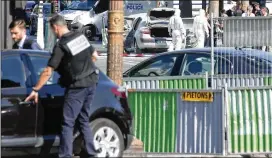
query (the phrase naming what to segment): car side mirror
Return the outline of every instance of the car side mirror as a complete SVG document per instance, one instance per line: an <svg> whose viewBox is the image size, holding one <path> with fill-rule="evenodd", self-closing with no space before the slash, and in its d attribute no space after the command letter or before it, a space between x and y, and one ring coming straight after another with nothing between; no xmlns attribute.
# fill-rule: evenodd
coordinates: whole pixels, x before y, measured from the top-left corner
<svg viewBox="0 0 272 158"><path fill-rule="evenodd" d="M128 74L123 74L123 77L128 77Z"/></svg>

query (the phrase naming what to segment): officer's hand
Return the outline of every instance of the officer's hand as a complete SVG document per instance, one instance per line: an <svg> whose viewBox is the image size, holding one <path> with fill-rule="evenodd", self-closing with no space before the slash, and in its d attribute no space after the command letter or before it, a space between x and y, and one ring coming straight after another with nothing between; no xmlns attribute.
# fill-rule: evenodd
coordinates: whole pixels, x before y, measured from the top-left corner
<svg viewBox="0 0 272 158"><path fill-rule="evenodd" d="M29 96L25 99L25 103L26 102L34 99L35 103L38 103L38 93L34 91L32 91Z"/></svg>
<svg viewBox="0 0 272 158"><path fill-rule="evenodd" d="M92 55L92 58L93 62L96 62L98 57L98 54L96 50L95 50Z"/></svg>
<svg viewBox="0 0 272 158"><path fill-rule="evenodd" d="M169 36L172 36L171 32L169 32Z"/></svg>

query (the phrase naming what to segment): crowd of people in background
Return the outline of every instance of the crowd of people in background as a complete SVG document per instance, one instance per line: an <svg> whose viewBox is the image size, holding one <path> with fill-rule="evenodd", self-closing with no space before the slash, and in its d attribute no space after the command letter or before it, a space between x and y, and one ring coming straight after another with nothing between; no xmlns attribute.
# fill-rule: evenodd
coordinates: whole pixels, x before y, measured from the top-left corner
<svg viewBox="0 0 272 158"><path fill-rule="evenodd" d="M265 6L260 6L260 4L256 2L253 2L252 4L245 7L238 1L234 7L228 10L224 10L224 9L220 11L220 17L250 17L265 16L269 16L269 9ZM222 35L223 37L223 21L218 20L214 20L213 30L214 38L214 46L217 46L217 41L220 37L221 39L219 40L223 40ZM209 32L209 33L206 37L204 45L206 47L210 47L211 45L211 23L210 18L209 11L207 11L205 16L207 21L206 25L207 25ZM265 51L272 51L271 48L271 46L261 46L257 48L254 49L261 49Z"/></svg>
<svg viewBox="0 0 272 158"><path fill-rule="evenodd" d="M253 4L246 7L243 7L243 5L241 3L237 2L236 7L235 5L232 9L226 10L228 11L223 10L220 12L220 16L223 17L228 17L237 16L248 17L263 16L267 16L269 15L269 11L267 7L266 6L262 6L262 8L259 3L255 2L251 3Z"/></svg>

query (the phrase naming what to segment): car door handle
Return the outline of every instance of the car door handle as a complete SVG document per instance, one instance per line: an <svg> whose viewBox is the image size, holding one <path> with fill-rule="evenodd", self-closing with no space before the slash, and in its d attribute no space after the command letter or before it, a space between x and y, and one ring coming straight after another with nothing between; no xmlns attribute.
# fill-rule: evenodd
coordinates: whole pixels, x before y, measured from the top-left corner
<svg viewBox="0 0 272 158"><path fill-rule="evenodd" d="M47 98L54 99L54 95L50 94L51 93L46 93Z"/></svg>
<svg viewBox="0 0 272 158"><path fill-rule="evenodd" d="M27 106L27 107L31 105L33 105L33 101L23 101L19 102L19 105Z"/></svg>

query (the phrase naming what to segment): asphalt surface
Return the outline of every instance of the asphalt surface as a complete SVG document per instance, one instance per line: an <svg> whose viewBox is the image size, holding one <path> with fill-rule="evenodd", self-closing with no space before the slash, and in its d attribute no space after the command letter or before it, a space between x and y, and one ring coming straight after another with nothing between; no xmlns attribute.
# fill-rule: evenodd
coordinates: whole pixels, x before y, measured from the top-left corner
<svg viewBox="0 0 272 158"><path fill-rule="evenodd" d="M123 57L123 72L124 72L130 68L134 66L142 61L143 61L149 58L150 57ZM100 70L106 73L107 67L107 55L103 56L99 56L97 61L96 64ZM102 43L98 41L93 41L91 42L93 46L98 52L99 53L103 54L107 54L107 48L103 47Z"/></svg>

